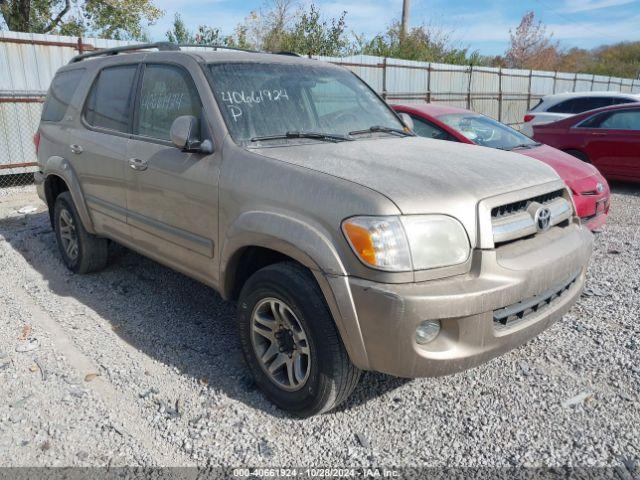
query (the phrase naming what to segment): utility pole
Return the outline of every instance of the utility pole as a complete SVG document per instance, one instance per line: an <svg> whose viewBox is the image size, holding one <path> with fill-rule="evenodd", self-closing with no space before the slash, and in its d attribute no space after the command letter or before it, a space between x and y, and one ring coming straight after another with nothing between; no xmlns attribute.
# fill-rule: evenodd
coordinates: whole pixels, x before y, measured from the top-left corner
<svg viewBox="0 0 640 480"><path fill-rule="evenodd" d="M401 42L405 37L409 29L409 20L410 0L403 0L403 4L401 24L401 29L400 36Z"/></svg>

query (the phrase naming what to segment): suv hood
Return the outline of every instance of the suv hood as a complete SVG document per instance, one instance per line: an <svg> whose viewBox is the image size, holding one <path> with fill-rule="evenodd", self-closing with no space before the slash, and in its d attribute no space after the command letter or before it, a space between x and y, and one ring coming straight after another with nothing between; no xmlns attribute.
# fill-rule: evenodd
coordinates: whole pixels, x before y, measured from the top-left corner
<svg viewBox="0 0 640 480"><path fill-rule="evenodd" d="M526 156L477 146L418 137L389 137L334 143L308 143L295 145L257 148L251 150L262 155L341 178L375 190L393 201L403 214L441 213L451 215L462 221L474 245L476 224L476 208L479 201L489 197L551 182L556 182L560 179L553 169L539 161Z"/></svg>

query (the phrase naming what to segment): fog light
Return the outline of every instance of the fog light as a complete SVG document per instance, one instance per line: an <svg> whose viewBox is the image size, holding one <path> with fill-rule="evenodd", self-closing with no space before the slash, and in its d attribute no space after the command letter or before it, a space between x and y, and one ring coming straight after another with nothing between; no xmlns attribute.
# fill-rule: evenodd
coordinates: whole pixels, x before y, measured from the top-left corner
<svg viewBox="0 0 640 480"><path fill-rule="evenodd" d="M440 332L441 326L439 320L429 320L421 323L416 330L416 342L421 345L424 345L434 340Z"/></svg>

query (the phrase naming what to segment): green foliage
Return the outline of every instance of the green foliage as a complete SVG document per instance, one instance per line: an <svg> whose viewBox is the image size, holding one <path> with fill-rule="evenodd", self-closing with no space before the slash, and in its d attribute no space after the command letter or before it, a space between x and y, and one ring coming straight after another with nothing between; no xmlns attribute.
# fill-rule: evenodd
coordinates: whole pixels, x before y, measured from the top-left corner
<svg viewBox="0 0 640 480"><path fill-rule="evenodd" d="M221 35L219 29L203 25L199 25L195 33L190 32L183 21L180 15L176 13L172 28L166 32L166 37L168 41L179 44L215 45L237 46L239 44L244 43L242 32L238 32L237 37Z"/></svg>
<svg viewBox="0 0 640 480"><path fill-rule="evenodd" d="M602 46L595 49L591 52L592 59L586 70L589 73L604 75L609 75L626 78L640 78L640 40L633 42L624 42L612 45Z"/></svg>
<svg viewBox="0 0 640 480"><path fill-rule="evenodd" d="M173 43L180 44L195 43L193 38L191 34L187 28L184 22L179 14L175 14L173 25L171 30L166 31L166 36L168 41Z"/></svg>
<svg viewBox="0 0 640 480"><path fill-rule="evenodd" d="M345 52L349 44L345 36L345 20L346 12L342 13L340 17L326 21L322 20L318 8L312 3L307 11L302 11L291 29L283 33L281 39L281 50L290 51L306 55L336 56Z"/></svg>
<svg viewBox="0 0 640 480"><path fill-rule="evenodd" d="M123 39L141 39L145 37L143 24L150 25L162 15L162 11L153 5L152 0L81 0L72 4L71 0L2 0L0 4L0 13L4 22L9 30L38 33L52 33L68 35L92 35L104 38Z"/></svg>
<svg viewBox="0 0 640 480"><path fill-rule="evenodd" d="M467 48L460 48L451 44L448 34L437 28L423 25L410 29L403 38L401 32L401 22L395 21L384 34L379 34L366 42L360 37L356 37L357 45L354 52L370 55L420 61L425 61L456 64L466 64L483 65L489 62L476 51L471 51Z"/></svg>

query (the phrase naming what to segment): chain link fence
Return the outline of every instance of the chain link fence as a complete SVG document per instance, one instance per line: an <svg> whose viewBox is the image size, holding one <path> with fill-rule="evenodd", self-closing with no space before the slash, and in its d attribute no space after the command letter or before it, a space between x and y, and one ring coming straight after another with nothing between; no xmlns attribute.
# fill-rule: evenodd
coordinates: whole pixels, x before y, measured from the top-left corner
<svg viewBox="0 0 640 480"><path fill-rule="evenodd" d="M12 94L0 94L0 188L25 185L33 182L33 173L36 169L36 152L33 137L38 125L44 96L25 92L12 92Z"/></svg>

